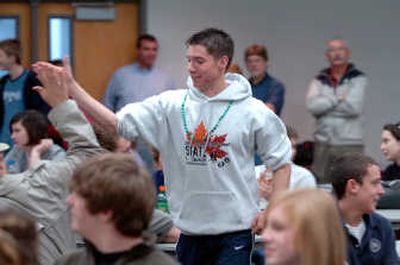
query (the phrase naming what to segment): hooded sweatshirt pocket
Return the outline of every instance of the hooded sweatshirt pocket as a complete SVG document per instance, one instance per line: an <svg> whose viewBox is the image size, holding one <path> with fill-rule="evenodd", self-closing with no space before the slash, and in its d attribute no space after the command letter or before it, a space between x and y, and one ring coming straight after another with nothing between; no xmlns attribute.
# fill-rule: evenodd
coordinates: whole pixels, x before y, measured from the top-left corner
<svg viewBox="0 0 400 265"><path fill-rule="evenodd" d="M239 224L242 224L241 216L239 213L241 210L233 193L229 192L217 191L210 192L207 191L203 192L193 192L185 198L179 217L183 223L184 229L192 233L201 233L210 234L217 233L220 228L222 227L235 229L233 228Z"/></svg>

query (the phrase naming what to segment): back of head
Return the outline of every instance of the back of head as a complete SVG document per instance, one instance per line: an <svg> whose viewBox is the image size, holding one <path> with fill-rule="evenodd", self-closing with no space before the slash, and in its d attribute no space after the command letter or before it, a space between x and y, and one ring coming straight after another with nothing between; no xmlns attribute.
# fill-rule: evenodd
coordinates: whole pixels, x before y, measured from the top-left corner
<svg viewBox="0 0 400 265"><path fill-rule="evenodd" d="M265 60L266 61L270 60L269 59L267 48L265 46L258 44L254 44L246 48L244 57L245 61L249 56L253 56L254 55L259 56Z"/></svg>
<svg viewBox="0 0 400 265"><path fill-rule="evenodd" d="M5 265L21 265L26 264L21 261L21 256L18 249L18 245L15 239L8 233L2 230L0 230L0 264Z"/></svg>
<svg viewBox="0 0 400 265"><path fill-rule="evenodd" d="M332 183L333 190L339 200L343 198L345 194L347 183L350 179L354 179L358 183L362 184L363 178L367 173L368 167L372 165L377 165L376 161L369 157L365 155L358 153L347 153L334 160L332 166L329 170L329 177Z"/></svg>
<svg viewBox="0 0 400 265"><path fill-rule="evenodd" d="M151 218L155 204L155 194L154 185L150 177L144 169L140 168L130 154L104 154L91 159L84 163L75 171L70 184L71 191L75 192L85 199L88 210L91 214L112 211L112 221L116 228L122 235L136 237L140 236L143 230L147 228Z"/></svg>
<svg viewBox="0 0 400 265"><path fill-rule="evenodd" d="M5 231L9 233L15 240L17 244L17 249L20 254L21 258L21 264L31 265L35 265L39 264L38 259L38 242L38 238L36 226L35 221L29 216L19 211L14 210L10 208L11 209L4 209L0 210L0 229Z"/></svg>
<svg viewBox="0 0 400 265"><path fill-rule="evenodd" d="M26 129L29 139L28 145L34 145L39 144L40 140L48 137L48 126L49 124L45 116L41 113L35 110L27 110L16 114L13 116L10 122L10 130L12 133L12 125L18 122L21 122L22 126Z"/></svg>
<svg viewBox="0 0 400 265"><path fill-rule="evenodd" d="M208 53L212 55L214 59L218 59L224 56L228 56L228 63L225 69L228 69L232 61L233 56L234 52L234 43L231 37L227 33L222 30L214 28L208 28L198 32L192 35L186 42L186 46L195 45L201 45L205 47Z"/></svg>
<svg viewBox="0 0 400 265"><path fill-rule="evenodd" d="M22 51L22 47L20 41L16 39L8 39L6 40L0 41L0 50L4 51L4 53L8 56L14 56L17 64L21 64Z"/></svg>
<svg viewBox="0 0 400 265"><path fill-rule="evenodd" d="M282 207L287 219L290 220L294 233L294 245L295 249L300 255L300 264L305 265L312 265L316 264L323 265L343 265L345 258L345 240L342 226L341 226L339 214L334 200L331 195L322 190L316 189L298 189L284 192L273 198L267 210L267 214L277 206Z"/></svg>

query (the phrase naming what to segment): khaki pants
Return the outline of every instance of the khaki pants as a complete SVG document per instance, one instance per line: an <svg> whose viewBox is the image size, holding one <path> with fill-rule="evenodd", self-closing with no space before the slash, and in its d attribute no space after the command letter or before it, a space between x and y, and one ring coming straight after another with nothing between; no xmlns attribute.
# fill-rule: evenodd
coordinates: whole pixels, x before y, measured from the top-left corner
<svg viewBox="0 0 400 265"><path fill-rule="evenodd" d="M364 145L336 145L334 146L320 143L316 143L314 150L314 155L312 167L313 171L316 176L319 183L330 183L329 174L329 170L332 165L332 162L338 157L346 153L352 152L363 153L364 149Z"/></svg>

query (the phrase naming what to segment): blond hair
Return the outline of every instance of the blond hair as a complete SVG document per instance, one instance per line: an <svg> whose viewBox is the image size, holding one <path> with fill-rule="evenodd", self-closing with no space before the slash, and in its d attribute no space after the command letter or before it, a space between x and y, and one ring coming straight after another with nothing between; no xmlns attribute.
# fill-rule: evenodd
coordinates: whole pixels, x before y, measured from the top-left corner
<svg viewBox="0 0 400 265"><path fill-rule="evenodd" d="M341 224L338 210L334 198L325 191L309 188L307 189L298 189L284 192L273 198L267 210L267 219L270 212L277 207L281 207L286 217L290 222L293 227L294 235L294 240L293 244L295 249L300 256L300 265L343 265L345 261L345 241L344 232Z"/></svg>

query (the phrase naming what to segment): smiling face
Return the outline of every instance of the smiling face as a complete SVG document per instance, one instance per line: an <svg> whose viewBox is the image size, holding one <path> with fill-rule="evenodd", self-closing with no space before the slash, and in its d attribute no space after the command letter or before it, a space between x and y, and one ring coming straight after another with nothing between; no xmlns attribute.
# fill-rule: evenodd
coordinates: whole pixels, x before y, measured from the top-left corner
<svg viewBox="0 0 400 265"><path fill-rule="evenodd" d="M367 172L362 179L362 183L355 182L353 189L353 193L354 195L353 200L357 203L360 210L365 213L370 213L376 210L376 208L379 198L384 194L384 190L381 183L381 175L380 168L376 165L371 165L367 167Z"/></svg>
<svg viewBox="0 0 400 265"><path fill-rule="evenodd" d="M325 54L327 59L331 66L340 66L348 64L348 63L350 56L350 51L347 45L343 40L338 39L336 40L331 40L328 44L327 49Z"/></svg>
<svg viewBox="0 0 400 265"><path fill-rule="evenodd" d="M269 212L265 228L262 234L262 237L264 241L264 248L267 260L269 265L282 265L297 264L299 259L299 253L295 252L294 241L294 230L282 206L277 206Z"/></svg>
<svg viewBox="0 0 400 265"><path fill-rule="evenodd" d="M19 121L17 122L12 124L11 126L12 134L11 132L11 137L14 143L14 145L20 148L26 147L28 145L29 141L29 136L27 131L25 127L23 126L21 121Z"/></svg>
<svg viewBox="0 0 400 265"><path fill-rule="evenodd" d="M187 64L188 70L193 82L193 85L201 91L204 92L215 88L220 82L224 80L224 74L229 60L227 56L223 56L218 59L213 57L206 49L203 45L189 45L187 51Z"/></svg>
<svg viewBox="0 0 400 265"><path fill-rule="evenodd" d="M386 159L395 162L400 162L400 141L395 138L393 134L389 131L387 130L383 130L381 137L381 143L380 148L382 152Z"/></svg>

